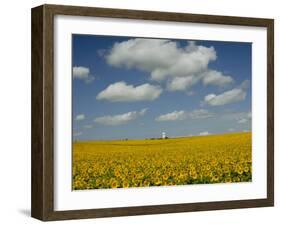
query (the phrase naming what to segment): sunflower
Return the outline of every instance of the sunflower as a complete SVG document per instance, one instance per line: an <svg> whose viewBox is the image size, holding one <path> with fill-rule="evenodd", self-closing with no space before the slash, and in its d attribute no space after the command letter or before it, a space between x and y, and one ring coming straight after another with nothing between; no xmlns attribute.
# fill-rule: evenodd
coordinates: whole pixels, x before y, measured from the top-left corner
<svg viewBox="0 0 281 226"><path fill-rule="evenodd" d="M128 188L129 187L129 183L126 181L125 180L122 184L123 189L124 188Z"/></svg>
<svg viewBox="0 0 281 226"><path fill-rule="evenodd" d="M161 177L163 177L163 180L168 180L169 176L170 175L165 174Z"/></svg>
<svg viewBox="0 0 281 226"><path fill-rule="evenodd" d="M228 176L225 180L225 183L231 183L232 181L233 180L229 177Z"/></svg>
<svg viewBox="0 0 281 226"><path fill-rule="evenodd" d="M147 180L145 180L143 184L145 187L146 187L150 186L150 182Z"/></svg>
<svg viewBox="0 0 281 226"><path fill-rule="evenodd" d="M112 181L111 179L111 188L117 188L118 187L118 183L117 180L113 179Z"/></svg>
<svg viewBox="0 0 281 226"><path fill-rule="evenodd" d="M155 182L153 182L157 185L160 185L162 182L160 178L157 178Z"/></svg>
<svg viewBox="0 0 281 226"><path fill-rule="evenodd" d="M243 174L243 170L240 166L237 171L239 175L242 175Z"/></svg>

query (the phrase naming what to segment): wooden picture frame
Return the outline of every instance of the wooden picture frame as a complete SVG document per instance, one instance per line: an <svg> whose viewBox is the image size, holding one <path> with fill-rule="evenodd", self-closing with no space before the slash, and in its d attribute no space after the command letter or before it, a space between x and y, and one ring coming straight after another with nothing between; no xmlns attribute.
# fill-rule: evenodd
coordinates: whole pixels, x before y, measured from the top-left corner
<svg viewBox="0 0 281 226"><path fill-rule="evenodd" d="M274 21L270 19L252 18L191 14L159 12L86 7L51 5L43 5L32 9L32 123L32 188L31 213L32 217L45 221L58 220L90 218L123 216L134 215L171 213L181 212L244 208L274 206ZM54 211L54 204L54 97L54 15L86 16L91 17L118 18L160 21L199 23L223 25L233 25L263 27L267 29L267 161L267 198L263 199L257 199L192 203L183 203L163 205L109 208L93 209L81 209L65 211Z"/></svg>

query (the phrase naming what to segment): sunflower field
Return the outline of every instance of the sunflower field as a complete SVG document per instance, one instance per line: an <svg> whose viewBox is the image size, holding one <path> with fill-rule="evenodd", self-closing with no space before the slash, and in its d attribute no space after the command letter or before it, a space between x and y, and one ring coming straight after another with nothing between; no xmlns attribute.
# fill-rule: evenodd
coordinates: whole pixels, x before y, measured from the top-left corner
<svg viewBox="0 0 281 226"><path fill-rule="evenodd" d="M78 141L73 143L73 149L72 186L74 190L91 189L120 188L136 187L180 185L241 182L250 182L252 179L252 145L250 132L242 132L240 133L232 133L217 135L199 136L167 139L145 140L96 141Z"/></svg>

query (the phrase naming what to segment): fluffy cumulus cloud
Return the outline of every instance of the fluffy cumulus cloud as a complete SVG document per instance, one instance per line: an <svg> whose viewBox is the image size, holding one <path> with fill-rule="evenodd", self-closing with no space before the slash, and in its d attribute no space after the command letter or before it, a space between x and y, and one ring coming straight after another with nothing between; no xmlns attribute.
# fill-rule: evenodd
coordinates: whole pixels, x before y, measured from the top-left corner
<svg viewBox="0 0 281 226"><path fill-rule="evenodd" d="M159 116L154 120L159 121L171 121L184 120L186 117L186 113L182 110L180 111L174 111L170 113L164 114Z"/></svg>
<svg viewBox="0 0 281 226"><path fill-rule="evenodd" d="M204 101L208 104L214 106L218 106L232 103L237 102L244 100L246 96L246 92L244 90L235 88L235 89L230 90L218 95L214 94L210 94L206 96L205 95Z"/></svg>
<svg viewBox="0 0 281 226"><path fill-rule="evenodd" d="M78 114L77 116L76 114L75 120L77 121L81 121L85 119L85 115L83 114Z"/></svg>
<svg viewBox="0 0 281 226"><path fill-rule="evenodd" d="M135 68L142 71L149 73L151 79L157 81L161 81L165 80L167 84L167 90L172 91L183 91L188 89L197 83L201 80L204 85L211 85L224 86L230 84L234 81L231 76L225 75L218 71L208 69L208 66L211 61L215 61L217 57L214 47L209 47L198 45L193 41L189 41L185 46L181 46L178 42L170 40L156 39L150 39L136 38L121 42L116 42L113 46L104 56L109 65L117 67L123 67L129 69Z"/></svg>
<svg viewBox="0 0 281 226"><path fill-rule="evenodd" d="M83 80L87 83L93 82L94 78L90 73L90 69L86 67L82 66L74 66L72 70L73 75L74 79L78 79Z"/></svg>
<svg viewBox="0 0 281 226"><path fill-rule="evenodd" d="M143 109L140 111L133 111L122 114L114 115L110 115L99 117L93 120L97 123L110 126L116 126L129 123L130 122L135 120L139 117L144 115L146 113L147 109Z"/></svg>
<svg viewBox="0 0 281 226"><path fill-rule="evenodd" d="M156 121L175 121L187 119L203 119L212 117L215 115L204 109L197 109L190 112L182 110L178 111L173 111L173 112L161 115L155 118Z"/></svg>
<svg viewBox="0 0 281 226"><path fill-rule="evenodd" d="M234 82L234 81L231 76L224 75L220 72L215 70L209 70L205 72L202 77L203 77L202 81L204 85L210 85L225 86L230 84Z"/></svg>
<svg viewBox="0 0 281 226"><path fill-rule="evenodd" d="M84 79L88 77L90 73L90 69L86 67L80 66L74 66L73 69L73 77L76 78L80 79Z"/></svg>
<svg viewBox="0 0 281 226"><path fill-rule="evenodd" d="M204 101L206 103L209 105L214 106L218 106L233 103L243 101L246 97L247 93L246 90L248 86L249 81L248 80L244 80L241 85L236 88L229 90L217 95L212 93L205 96Z"/></svg>
<svg viewBox="0 0 281 226"><path fill-rule="evenodd" d="M193 76L190 76L186 77L176 77L172 79L167 82L167 89L170 91L181 91L185 90L189 88L198 82L199 80L198 75L197 77Z"/></svg>
<svg viewBox="0 0 281 226"><path fill-rule="evenodd" d="M212 47L197 46L194 41L188 42L186 46L179 46L177 42L175 41L159 39L141 39L137 38L135 39L131 39L123 42L115 43L109 53L105 56L108 64L118 67L135 68L150 73L151 79L159 81L163 80L168 77L184 77L200 73L206 70L210 61L214 61L216 58L216 50Z"/></svg>
<svg viewBox="0 0 281 226"><path fill-rule="evenodd" d="M127 85L125 82L121 81L123 82L118 82L110 85L104 90L99 93L96 98L98 100L107 100L113 102L127 102L142 101L147 100L145 101L150 101L154 100L158 98L162 92L162 90L159 86L155 86L147 83L139 86Z"/></svg>

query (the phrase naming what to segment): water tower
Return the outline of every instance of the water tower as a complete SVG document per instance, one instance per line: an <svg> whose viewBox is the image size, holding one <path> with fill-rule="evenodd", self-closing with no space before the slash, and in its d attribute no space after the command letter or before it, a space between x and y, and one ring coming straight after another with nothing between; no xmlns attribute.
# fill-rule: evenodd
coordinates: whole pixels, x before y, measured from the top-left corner
<svg viewBox="0 0 281 226"><path fill-rule="evenodd" d="M162 139L166 139L166 133L164 132L162 132Z"/></svg>

